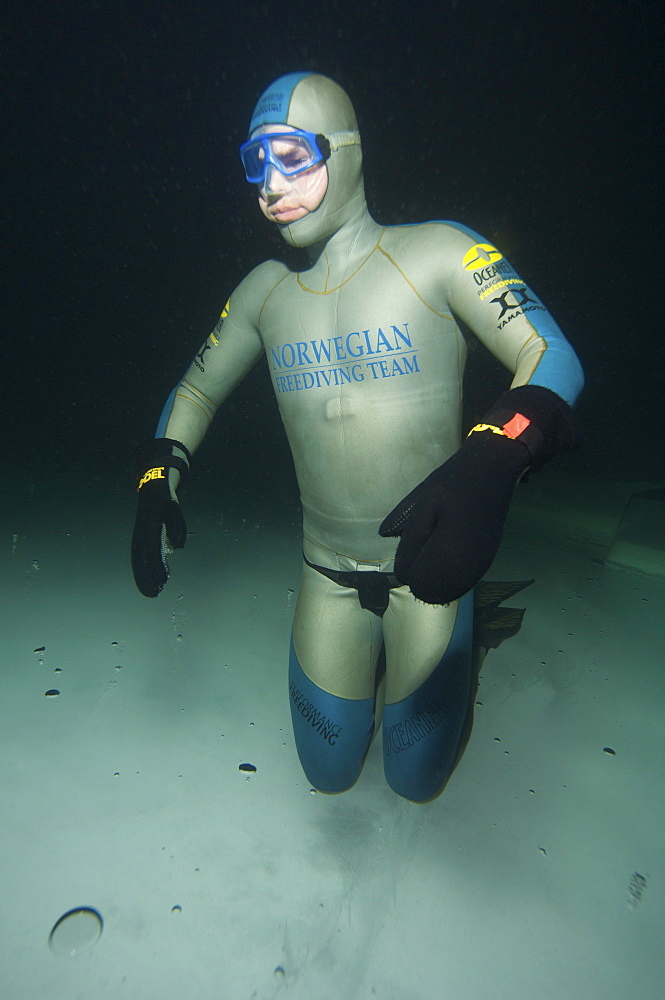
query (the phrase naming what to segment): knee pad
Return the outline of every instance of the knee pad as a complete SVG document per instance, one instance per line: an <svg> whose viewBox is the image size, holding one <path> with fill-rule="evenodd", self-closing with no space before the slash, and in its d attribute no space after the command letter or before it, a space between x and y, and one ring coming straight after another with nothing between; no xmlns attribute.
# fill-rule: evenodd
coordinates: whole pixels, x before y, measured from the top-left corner
<svg viewBox="0 0 665 1000"><path fill-rule="evenodd" d="M346 699L327 693L309 679L300 666L291 639L289 670L289 691L292 720L296 746L303 770L314 788L329 793L342 792L351 787L358 777L373 734L374 726L374 698L356 700Z"/></svg>
<svg viewBox="0 0 665 1000"><path fill-rule="evenodd" d="M439 663L424 683L402 701L384 706L383 722L384 773L391 788L405 798L420 802L430 799L442 789L455 764L458 743L467 712L470 688L472 663L473 594L469 593L460 599L454 629L448 646Z"/></svg>

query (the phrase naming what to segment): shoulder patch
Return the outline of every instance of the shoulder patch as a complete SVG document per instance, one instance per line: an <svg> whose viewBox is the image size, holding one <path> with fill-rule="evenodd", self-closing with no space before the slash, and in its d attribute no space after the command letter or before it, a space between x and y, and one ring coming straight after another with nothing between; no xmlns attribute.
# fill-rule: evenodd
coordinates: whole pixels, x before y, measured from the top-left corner
<svg viewBox="0 0 665 1000"><path fill-rule="evenodd" d="M472 271L500 261L503 257L502 253L493 245L486 243L478 243L469 249L462 259L462 265L467 271Z"/></svg>

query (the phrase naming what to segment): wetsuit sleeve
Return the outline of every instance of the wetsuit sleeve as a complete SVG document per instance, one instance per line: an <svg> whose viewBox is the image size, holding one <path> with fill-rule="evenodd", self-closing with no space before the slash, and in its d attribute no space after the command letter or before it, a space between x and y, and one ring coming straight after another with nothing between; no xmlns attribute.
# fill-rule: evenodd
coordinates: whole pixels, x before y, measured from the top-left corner
<svg viewBox="0 0 665 1000"><path fill-rule="evenodd" d="M500 251L478 234L457 224L448 224L450 237L446 263L449 279L449 300L451 308L482 342L513 374L512 387L527 385L539 386L554 392L570 405L574 404L583 386L583 373L576 354L545 305L516 272Z"/></svg>
<svg viewBox="0 0 665 1000"><path fill-rule="evenodd" d="M572 407L582 386L582 370L573 351L544 305L508 264L497 249L463 227L451 226L446 234L444 267L448 274L448 301L452 311L464 321L488 348L513 374L512 386L471 431L457 452L426 478L392 510L379 529L383 536L401 536L395 559L396 578L409 585L415 597L427 603L446 604L467 592L484 576L496 554L515 485L527 469L539 468L555 455L577 445L580 433Z"/></svg>
<svg viewBox="0 0 665 1000"><path fill-rule="evenodd" d="M264 350L259 328L260 311L267 294L282 273L282 266L269 262L256 269L237 287L226 304L216 325L197 353L181 381L176 386L167 400L158 424L155 436L173 439L182 443L190 453L194 452L203 438L218 408L258 360Z"/></svg>

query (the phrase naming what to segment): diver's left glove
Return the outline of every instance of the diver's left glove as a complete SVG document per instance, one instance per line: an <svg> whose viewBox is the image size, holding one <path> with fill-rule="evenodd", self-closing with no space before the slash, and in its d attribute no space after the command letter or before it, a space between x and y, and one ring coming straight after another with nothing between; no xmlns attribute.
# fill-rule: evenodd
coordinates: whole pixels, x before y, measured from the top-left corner
<svg viewBox="0 0 665 1000"><path fill-rule="evenodd" d="M490 412L471 431L457 452L406 496L383 521L378 532L384 537L401 536L396 554L394 571L399 581L408 585L416 598L429 604L446 604L461 597L480 581L496 555L514 489L523 474L540 468L556 454L577 446L581 439L578 422L572 408L554 392L539 386L519 386L501 395Z"/></svg>
<svg viewBox="0 0 665 1000"><path fill-rule="evenodd" d="M167 557L170 547L179 548L184 546L187 533L186 524L176 496L176 486L186 478L191 460L190 453L184 445L172 439L157 438L139 447L136 453L136 464L138 505L131 549L132 568L137 587L146 597L156 597L161 591L169 576Z"/></svg>

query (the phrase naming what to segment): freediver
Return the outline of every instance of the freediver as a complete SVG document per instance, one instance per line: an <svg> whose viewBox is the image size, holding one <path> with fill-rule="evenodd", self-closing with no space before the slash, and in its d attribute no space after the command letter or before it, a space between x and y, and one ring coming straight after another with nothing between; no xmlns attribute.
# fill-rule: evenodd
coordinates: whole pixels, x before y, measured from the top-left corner
<svg viewBox="0 0 665 1000"><path fill-rule="evenodd" d="M176 492L219 406L264 353L293 457L303 508L303 566L290 647L289 690L296 747L309 782L323 792L343 792L355 783L383 711L384 770L389 786L406 799L423 802L440 793L454 766L471 684L472 592L496 555L512 494L521 477L578 443L579 432L572 408L584 382L579 361L547 309L493 244L461 224L437 221L403 226L381 226L369 215L364 195L361 141L353 107L346 93L328 77L307 71L279 77L258 99L240 154L248 182L257 188L260 209L290 246L306 248L309 266L299 271L273 259L259 265L234 289L212 332L166 403L154 438L137 451L138 509L132 544L132 563L137 586L145 596L157 597L167 579L166 546L183 547L187 531ZM512 372L512 383L461 442L462 381L467 347L458 319Z"/></svg>

